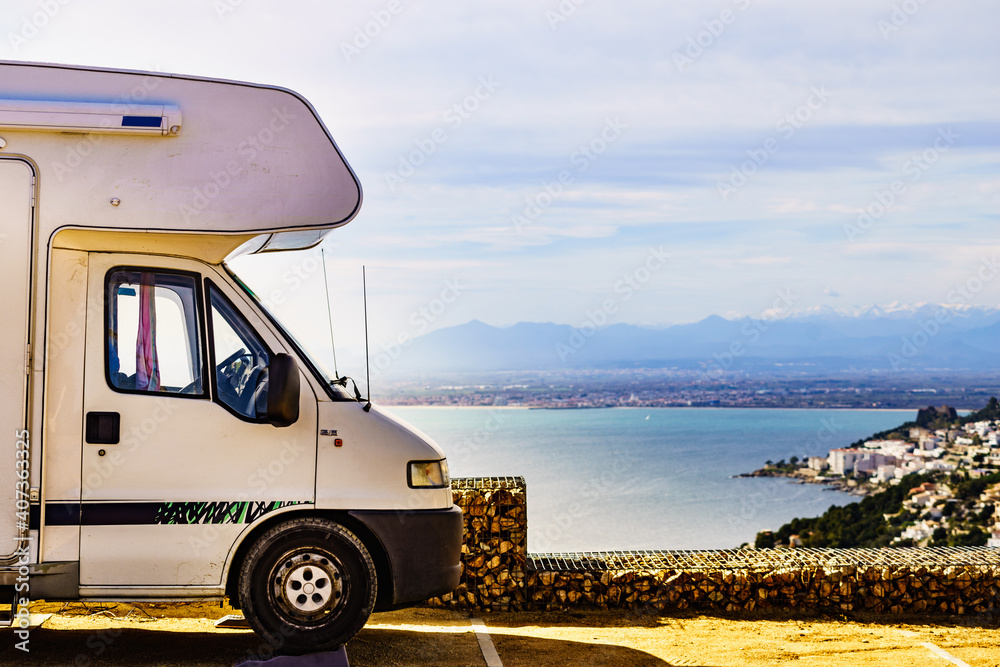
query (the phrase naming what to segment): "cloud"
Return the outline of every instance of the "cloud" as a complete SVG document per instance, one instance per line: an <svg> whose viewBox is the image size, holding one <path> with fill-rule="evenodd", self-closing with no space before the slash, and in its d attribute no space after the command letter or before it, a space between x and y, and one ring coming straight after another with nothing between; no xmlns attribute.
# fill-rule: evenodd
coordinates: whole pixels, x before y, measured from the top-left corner
<svg viewBox="0 0 1000 667"><path fill-rule="evenodd" d="M761 312L778 287L801 285L803 309L842 294L853 303L938 300L978 262L995 237L1000 149L1000 92L991 82L1000 68L1000 47L994 35L1000 7L989 3L923 3L899 25L892 24L893 3L847 0L833 4L747 0L583 2L554 24L547 12L562 11L555 0L401 2L401 11L385 17L386 3L297 3L279 11L262 2L221 0L234 10L219 14L212 3L172 3L170 10L123 0L95 0L84 5L69 2L28 44L4 57L189 73L288 86L310 98L362 181L366 199L357 220L334 234L339 262L405 269L382 272L381 294L393 312L409 313L453 273L476 275L454 315L491 321L558 319L572 323L616 277L602 270L626 266L650 246L669 245L677 259L621 313L622 321L662 322L698 319L716 311ZM907 187L863 235L851 243L843 230L900 178ZM907 175L906 162L924 155L942 127L952 127L962 138L913 179ZM0 19L7 35L38 10L37 0L13 0ZM421 162L393 189L385 176L401 169L400 161ZM610 118L628 126L613 142L599 143ZM533 204L540 210L519 235L512 220ZM568 169L572 178L548 202L543 193ZM683 70L676 61L694 42L701 50ZM743 181L724 199L718 184ZM482 94L482 77L499 82L488 95ZM280 285L280 266L262 277ZM411 159L434 136L444 138ZM726 9L735 19L718 28Z"/></svg>

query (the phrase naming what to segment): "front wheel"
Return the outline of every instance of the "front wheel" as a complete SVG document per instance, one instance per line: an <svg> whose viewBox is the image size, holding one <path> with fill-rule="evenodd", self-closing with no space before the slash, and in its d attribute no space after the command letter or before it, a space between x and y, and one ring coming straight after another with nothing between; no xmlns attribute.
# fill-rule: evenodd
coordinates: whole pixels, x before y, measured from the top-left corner
<svg viewBox="0 0 1000 667"><path fill-rule="evenodd" d="M377 579L373 560L362 542L351 532L335 522L319 518L302 518L283 523L265 532L251 547L241 569L239 591L241 604L246 618L255 631L269 641L280 652L294 654L335 649L348 641L364 626L373 609L377 591Z"/></svg>

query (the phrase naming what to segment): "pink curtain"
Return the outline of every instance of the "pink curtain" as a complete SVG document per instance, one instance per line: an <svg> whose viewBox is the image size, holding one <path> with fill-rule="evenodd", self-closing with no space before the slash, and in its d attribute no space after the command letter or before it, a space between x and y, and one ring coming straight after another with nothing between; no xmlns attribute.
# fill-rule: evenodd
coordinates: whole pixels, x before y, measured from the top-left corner
<svg viewBox="0 0 1000 667"><path fill-rule="evenodd" d="M155 283L153 274L143 272L139 292L139 319L136 346L136 375L135 388L141 390L156 391L160 390L160 382L155 337L156 326L155 303Z"/></svg>

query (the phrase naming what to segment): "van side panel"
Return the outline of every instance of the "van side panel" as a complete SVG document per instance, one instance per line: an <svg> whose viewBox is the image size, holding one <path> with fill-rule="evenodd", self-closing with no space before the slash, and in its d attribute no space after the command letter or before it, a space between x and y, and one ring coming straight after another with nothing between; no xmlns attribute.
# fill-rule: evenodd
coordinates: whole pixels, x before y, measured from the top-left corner
<svg viewBox="0 0 1000 667"><path fill-rule="evenodd" d="M46 343L46 383L44 411L45 433L43 472L43 502L79 502L81 495L81 458L80 437L83 421L84 360L88 314L87 305L88 253L54 248L50 262L50 287L48 297L48 333ZM42 536L42 561L74 561L79 559L79 525L47 525ZM99 309L91 311L92 324L99 327L102 314Z"/></svg>
<svg viewBox="0 0 1000 667"><path fill-rule="evenodd" d="M3 268L3 294L0 300L0 418L0 506L6 509L0 515L0 561L10 557L17 548L16 538L22 529L22 522L13 511L19 497L26 506L27 489L17 489L18 471L16 462L19 440L31 445L31 438L25 440L27 419L26 408L28 381L28 339L31 256L33 171L26 162L14 159L0 159L0 264Z"/></svg>
<svg viewBox="0 0 1000 667"><path fill-rule="evenodd" d="M106 436L90 432L77 420L76 447L82 452L76 474L81 478L81 494L72 504L47 501L45 511L54 521L80 526L80 595L91 597L143 593L156 596L175 586L174 595L194 596L220 592L227 555L243 531L266 515L293 506L305 509L314 504L318 400L308 379L300 381L299 419L280 429L263 420L240 418L230 403L235 387L225 373L235 362L251 365L249 349L259 344L272 354L285 351L280 340L264 328L256 315L238 307L243 297L210 266L180 258L93 252L88 259L87 304L91 315L86 328L82 414L84 423L91 414L117 415L118 422ZM146 331L151 333L148 344L139 346L141 284L123 289L124 282L112 283L122 273L153 275L157 280L154 303L147 302ZM139 352L151 356L163 385L136 390ZM119 362L112 380L110 359ZM201 380L190 381L187 370ZM246 386L257 386L252 377Z"/></svg>

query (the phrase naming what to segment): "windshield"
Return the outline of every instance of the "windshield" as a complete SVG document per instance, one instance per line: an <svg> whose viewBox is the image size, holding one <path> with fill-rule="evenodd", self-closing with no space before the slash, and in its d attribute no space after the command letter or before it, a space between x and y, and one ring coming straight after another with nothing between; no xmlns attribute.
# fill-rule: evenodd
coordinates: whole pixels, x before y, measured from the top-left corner
<svg viewBox="0 0 1000 667"><path fill-rule="evenodd" d="M330 396L334 400L349 400L354 401L358 399L350 394L345 387L338 383L336 378L329 371L325 364L312 354L299 341L264 304L250 288L228 266L223 265L232 279L260 308L293 346L300 357L304 359L316 377L320 379Z"/></svg>

